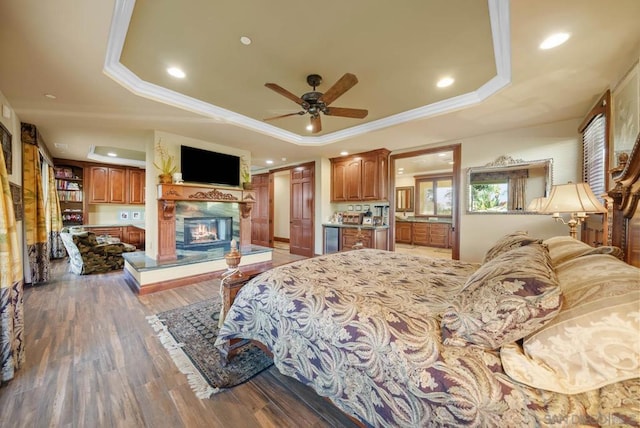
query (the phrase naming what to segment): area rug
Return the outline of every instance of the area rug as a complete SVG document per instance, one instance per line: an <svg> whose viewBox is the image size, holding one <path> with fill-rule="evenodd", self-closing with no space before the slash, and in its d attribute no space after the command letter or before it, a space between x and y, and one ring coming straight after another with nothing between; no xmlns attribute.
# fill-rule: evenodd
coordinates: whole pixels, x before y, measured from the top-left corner
<svg viewBox="0 0 640 428"><path fill-rule="evenodd" d="M181 372L187 375L189 384L199 398L208 398L224 389L241 384L272 365L272 360L259 348L251 343L246 350L235 356L226 365L222 366L219 352L214 346L218 333L218 320L220 308L219 298L207 300L147 317L148 321L157 333L160 341L168 351Z"/></svg>

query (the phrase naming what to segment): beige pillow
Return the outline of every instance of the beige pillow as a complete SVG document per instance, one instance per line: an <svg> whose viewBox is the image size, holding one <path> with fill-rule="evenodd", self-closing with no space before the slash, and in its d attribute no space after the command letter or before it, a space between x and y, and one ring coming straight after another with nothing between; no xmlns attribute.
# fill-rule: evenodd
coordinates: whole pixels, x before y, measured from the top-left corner
<svg viewBox="0 0 640 428"><path fill-rule="evenodd" d="M515 380L533 387L568 394L575 394L596 389L623 380L640 377L640 269L629 266L612 256L599 254L576 258L564 263L556 268L564 300L563 308L556 317L537 331L525 338L522 348L514 344L501 348L501 358L505 372Z"/></svg>
<svg viewBox="0 0 640 428"><path fill-rule="evenodd" d="M518 231L505 235L496 241L487 251L484 258L483 263L487 263L496 257L511 250L534 243L541 243L542 240L529 236L526 231Z"/></svg>
<svg viewBox="0 0 640 428"><path fill-rule="evenodd" d="M561 292L546 249L542 244L531 244L504 253L484 264L468 278L463 291L456 296L456 301L442 314L442 328L443 340L446 345L464 346L470 343L491 349L498 348L503 344L522 338L553 318L559 311L561 304Z"/></svg>
<svg viewBox="0 0 640 428"><path fill-rule="evenodd" d="M542 241L547 246L553 265L555 266L578 257L593 254L610 254L618 258L622 257L622 251L619 247L609 246L592 247L585 243L569 236L557 236Z"/></svg>

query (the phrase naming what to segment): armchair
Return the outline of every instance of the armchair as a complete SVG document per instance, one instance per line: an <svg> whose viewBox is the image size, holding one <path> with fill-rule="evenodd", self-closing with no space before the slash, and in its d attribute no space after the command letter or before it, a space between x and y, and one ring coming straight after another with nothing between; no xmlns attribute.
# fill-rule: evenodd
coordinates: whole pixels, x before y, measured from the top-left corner
<svg viewBox="0 0 640 428"><path fill-rule="evenodd" d="M123 252L136 251L133 245L122 243L99 243L95 233L87 231L72 233L65 228L59 233L69 256L70 267L72 272L78 275L97 273L104 273L109 271L122 269L124 265Z"/></svg>

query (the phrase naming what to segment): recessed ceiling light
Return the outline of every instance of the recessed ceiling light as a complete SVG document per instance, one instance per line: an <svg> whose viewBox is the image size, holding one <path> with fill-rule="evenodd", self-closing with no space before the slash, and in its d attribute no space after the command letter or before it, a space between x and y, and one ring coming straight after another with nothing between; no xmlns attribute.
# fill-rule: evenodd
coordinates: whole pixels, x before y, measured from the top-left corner
<svg viewBox="0 0 640 428"><path fill-rule="evenodd" d="M245 36L241 36L240 38L240 42L244 45L249 45L253 42L252 41L249 37Z"/></svg>
<svg viewBox="0 0 640 428"><path fill-rule="evenodd" d="M283 162L287 160L287 158L286 157L282 157L281 159Z"/></svg>
<svg viewBox="0 0 640 428"><path fill-rule="evenodd" d="M313 126L310 124L306 126L306 130L311 131L313 130Z"/></svg>
<svg viewBox="0 0 640 428"><path fill-rule="evenodd" d="M266 164L269 164L270 165L274 163L274 161L272 160L266 160Z"/></svg>
<svg viewBox="0 0 640 428"><path fill-rule="evenodd" d="M53 100L57 98L55 95L48 93L44 94L44 95L46 98L51 99Z"/></svg>
<svg viewBox="0 0 640 428"><path fill-rule="evenodd" d="M345 156L349 154L347 151L344 151L340 152L341 157L342 156Z"/></svg>
<svg viewBox="0 0 640 428"><path fill-rule="evenodd" d="M186 76L185 72L179 68L175 67L171 67L167 69L167 73L172 76L178 78L182 79L183 78Z"/></svg>
<svg viewBox="0 0 640 428"><path fill-rule="evenodd" d="M117 157L117 153L113 152L108 152L107 155L111 157Z"/></svg>
<svg viewBox="0 0 640 428"><path fill-rule="evenodd" d="M442 88L447 87L453 84L455 80L453 78L449 77L444 77L437 82L437 87Z"/></svg>
<svg viewBox="0 0 640 428"><path fill-rule="evenodd" d="M402 167L398 168L398 171L404 171L404 169L405 168Z"/></svg>
<svg viewBox="0 0 640 428"><path fill-rule="evenodd" d="M546 38L539 46L539 48L545 50L554 48L566 42L570 37L570 33L556 33Z"/></svg>
<svg viewBox="0 0 640 428"><path fill-rule="evenodd" d="M454 163L454 161L449 161L448 164L453 165Z"/></svg>
<svg viewBox="0 0 640 428"><path fill-rule="evenodd" d="M405 172L402 171L398 171L398 175L401 175Z"/></svg>

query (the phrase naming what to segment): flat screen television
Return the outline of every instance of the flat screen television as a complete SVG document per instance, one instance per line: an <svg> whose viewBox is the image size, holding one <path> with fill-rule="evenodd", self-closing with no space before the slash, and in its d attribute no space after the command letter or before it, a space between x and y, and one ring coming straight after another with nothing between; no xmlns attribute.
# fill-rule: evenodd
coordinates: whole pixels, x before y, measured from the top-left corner
<svg viewBox="0 0 640 428"><path fill-rule="evenodd" d="M240 157L181 145L181 167L182 177L185 182L222 185L229 186L240 186Z"/></svg>

